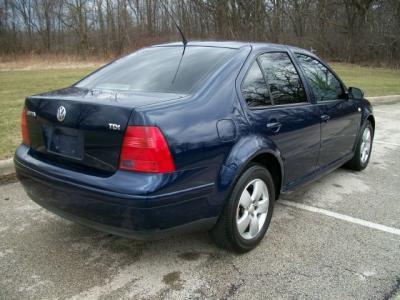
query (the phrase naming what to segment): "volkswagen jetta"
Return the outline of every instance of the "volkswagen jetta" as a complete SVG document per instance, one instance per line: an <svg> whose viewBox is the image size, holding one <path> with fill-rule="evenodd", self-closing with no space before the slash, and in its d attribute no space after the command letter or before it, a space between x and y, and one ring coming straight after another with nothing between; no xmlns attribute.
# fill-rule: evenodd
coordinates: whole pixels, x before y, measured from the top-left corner
<svg viewBox="0 0 400 300"><path fill-rule="evenodd" d="M179 43L160 45L143 49L106 65L68 88L27 97L22 114L22 143L16 151L14 158L17 174L27 193L38 204L63 217L100 230L136 239L148 239L184 231L207 230L218 245L240 252L249 251L259 243L269 227L275 202L281 194L289 192L343 165L355 170L362 170L367 166L371 152L375 123L371 106L360 89L347 87L327 64L309 51L284 45L229 42L192 42L184 46Z"/></svg>

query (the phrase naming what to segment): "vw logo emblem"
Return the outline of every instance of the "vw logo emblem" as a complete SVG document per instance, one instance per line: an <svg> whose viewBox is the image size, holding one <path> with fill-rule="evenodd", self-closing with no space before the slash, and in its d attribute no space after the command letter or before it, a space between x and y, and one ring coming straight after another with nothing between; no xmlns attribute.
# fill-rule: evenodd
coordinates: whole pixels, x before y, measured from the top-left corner
<svg viewBox="0 0 400 300"><path fill-rule="evenodd" d="M57 117L58 121L62 122L65 118L66 114L66 110L64 106L60 106L57 111Z"/></svg>

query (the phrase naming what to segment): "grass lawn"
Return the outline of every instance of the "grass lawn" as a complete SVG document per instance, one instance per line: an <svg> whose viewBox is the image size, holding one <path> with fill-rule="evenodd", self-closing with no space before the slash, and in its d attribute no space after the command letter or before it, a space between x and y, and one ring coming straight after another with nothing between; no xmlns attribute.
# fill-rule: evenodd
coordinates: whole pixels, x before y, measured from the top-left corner
<svg viewBox="0 0 400 300"><path fill-rule="evenodd" d="M44 70L10 71L0 71L0 159L8 158L12 156L14 151L21 141L20 132L20 119L23 102L26 96L65 87L73 83L94 69L90 69L52 69Z"/></svg>
<svg viewBox="0 0 400 300"><path fill-rule="evenodd" d="M10 71L0 71L0 159L4 159L12 156L15 149L20 142L20 117L24 96L65 87L73 83L94 69L94 67L85 67L87 68L63 69L30 70ZM394 70L379 68L373 68L361 67L356 65L340 64L332 64L333 68L342 78L347 86L353 86L361 88L365 91L367 96L389 95L394 94L400 94L400 70Z"/></svg>
<svg viewBox="0 0 400 300"><path fill-rule="evenodd" d="M381 68L376 68L364 67L356 65L337 63L332 63L331 65L344 82L347 87L354 86L363 89L367 97L372 96L400 95L400 70L396 70Z"/></svg>

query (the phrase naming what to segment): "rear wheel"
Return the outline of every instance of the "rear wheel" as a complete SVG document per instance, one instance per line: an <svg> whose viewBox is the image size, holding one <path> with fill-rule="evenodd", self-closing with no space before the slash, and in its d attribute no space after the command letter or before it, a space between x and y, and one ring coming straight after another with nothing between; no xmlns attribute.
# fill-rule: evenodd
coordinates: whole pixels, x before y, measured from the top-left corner
<svg viewBox="0 0 400 300"><path fill-rule="evenodd" d="M361 171L366 168L369 162L371 153L374 134L373 128L370 122L368 120L362 128L361 134L353 157L345 166L353 170Z"/></svg>
<svg viewBox="0 0 400 300"><path fill-rule="evenodd" d="M219 220L216 225L211 231L211 236L216 244L221 247L241 253L249 251L258 245L264 236L269 226L271 220L275 198L274 182L268 170L259 165L251 165L241 176L233 190L230 198L226 204Z"/></svg>

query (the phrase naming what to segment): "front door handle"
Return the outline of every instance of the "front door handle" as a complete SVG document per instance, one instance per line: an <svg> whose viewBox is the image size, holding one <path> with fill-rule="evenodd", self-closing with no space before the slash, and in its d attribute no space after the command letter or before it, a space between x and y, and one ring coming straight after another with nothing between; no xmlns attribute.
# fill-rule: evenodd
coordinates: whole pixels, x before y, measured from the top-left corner
<svg viewBox="0 0 400 300"><path fill-rule="evenodd" d="M272 122L267 123L267 128L272 130L274 132L278 132L280 129L282 125L281 123L276 121L272 121Z"/></svg>
<svg viewBox="0 0 400 300"><path fill-rule="evenodd" d="M328 122L330 120L330 116L325 114L323 115L321 115L321 121L326 122Z"/></svg>

